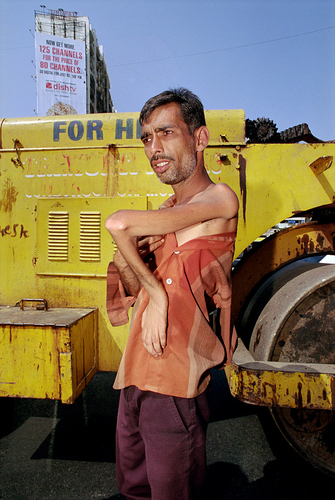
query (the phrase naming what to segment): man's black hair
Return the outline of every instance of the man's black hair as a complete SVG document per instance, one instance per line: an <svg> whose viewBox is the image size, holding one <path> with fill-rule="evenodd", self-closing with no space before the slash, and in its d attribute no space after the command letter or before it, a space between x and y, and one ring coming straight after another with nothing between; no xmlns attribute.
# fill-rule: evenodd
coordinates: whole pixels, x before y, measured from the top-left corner
<svg viewBox="0 0 335 500"><path fill-rule="evenodd" d="M160 94L149 99L143 107L140 113L139 121L142 126L144 122L146 122L153 111L157 108L164 105L175 102L179 105L182 117L188 128L190 134L192 135L196 129L202 126L206 126L206 124L203 106L199 98L189 90L184 88L178 88L176 89L170 89L161 93Z"/></svg>

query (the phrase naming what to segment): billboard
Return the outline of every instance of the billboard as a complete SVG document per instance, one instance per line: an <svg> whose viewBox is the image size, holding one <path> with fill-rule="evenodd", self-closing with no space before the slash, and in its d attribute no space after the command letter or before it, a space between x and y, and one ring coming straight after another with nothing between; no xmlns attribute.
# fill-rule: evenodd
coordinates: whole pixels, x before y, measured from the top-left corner
<svg viewBox="0 0 335 500"><path fill-rule="evenodd" d="M35 51L37 78L37 114L40 116L45 116L75 114L86 114L86 68L85 45L85 41L70 39L52 35L45 33L35 32Z"/></svg>

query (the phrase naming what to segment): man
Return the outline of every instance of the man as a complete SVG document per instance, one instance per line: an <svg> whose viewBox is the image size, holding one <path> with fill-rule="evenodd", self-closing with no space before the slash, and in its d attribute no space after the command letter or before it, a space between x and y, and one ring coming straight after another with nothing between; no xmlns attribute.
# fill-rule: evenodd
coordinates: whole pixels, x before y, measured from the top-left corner
<svg viewBox="0 0 335 500"><path fill-rule="evenodd" d="M128 341L117 376L114 387L121 390L117 429L117 478L120 491L127 499L188 500L199 498L206 470L205 443L206 426L209 418L207 395L211 368L230 363L236 340L236 334L230 320L231 286L230 275L237 225L238 201L234 192L225 184L214 184L210 179L204 166L204 152L209 140L202 104L196 96L186 89L179 89L164 92L146 102L140 114L140 121L145 154L160 181L172 186L174 195L163 204L160 210L150 211L121 210L111 215L106 222L106 227L113 237L118 247L108 274L108 311L112 324L116 326L128 321L127 309L134 304ZM220 308L221 336L217 336L210 327L209 310ZM153 258L147 262L148 253Z"/></svg>

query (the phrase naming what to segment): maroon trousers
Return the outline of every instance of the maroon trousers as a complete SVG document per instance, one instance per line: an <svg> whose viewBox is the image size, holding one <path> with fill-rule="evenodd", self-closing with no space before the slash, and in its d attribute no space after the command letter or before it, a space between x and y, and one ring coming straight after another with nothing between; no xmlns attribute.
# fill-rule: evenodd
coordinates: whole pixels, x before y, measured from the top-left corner
<svg viewBox="0 0 335 500"><path fill-rule="evenodd" d="M209 418L209 408L206 392L194 399L178 398L140 390L132 386L121 391L117 424L116 449L117 481L120 492L129 500L151 499L156 500L193 500L201 498L206 469L206 456L205 439L206 429Z"/></svg>

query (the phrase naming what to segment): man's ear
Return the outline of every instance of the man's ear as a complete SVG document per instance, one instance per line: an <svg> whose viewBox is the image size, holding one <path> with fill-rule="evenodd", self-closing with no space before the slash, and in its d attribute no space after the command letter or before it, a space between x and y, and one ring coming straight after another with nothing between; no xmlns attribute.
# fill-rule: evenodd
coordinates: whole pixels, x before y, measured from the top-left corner
<svg viewBox="0 0 335 500"><path fill-rule="evenodd" d="M196 151L202 151L207 147L209 140L209 131L207 127L205 126L200 126L194 133L194 134L196 141Z"/></svg>

